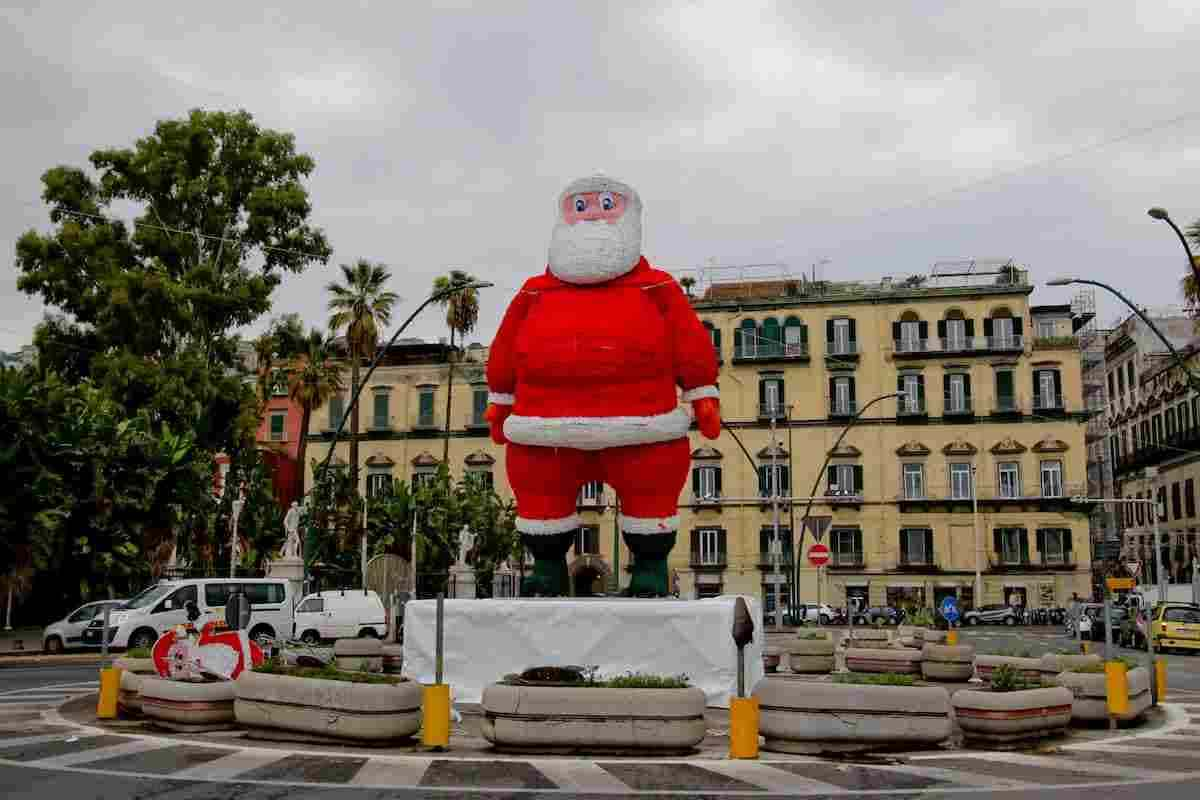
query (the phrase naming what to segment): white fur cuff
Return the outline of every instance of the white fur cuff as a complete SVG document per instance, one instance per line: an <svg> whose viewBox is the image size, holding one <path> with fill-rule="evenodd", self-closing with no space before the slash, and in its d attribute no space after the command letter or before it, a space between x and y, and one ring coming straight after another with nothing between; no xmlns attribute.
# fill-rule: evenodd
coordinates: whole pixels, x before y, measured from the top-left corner
<svg viewBox="0 0 1200 800"><path fill-rule="evenodd" d="M680 517L676 515L665 518L642 518L632 517L621 514L619 518L619 526L623 532L631 534L652 534L673 532L679 529Z"/></svg>
<svg viewBox="0 0 1200 800"><path fill-rule="evenodd" d="M514 525L520 533L532 535L551 535L563 533L579 528L583 523L579 515L575 514L563 518L543 520L517 517Z"/></svg>
<svg viewBox="0 0 1200 800"><path fill-rule="evenodd" d="M488 403L496 405L507 405L512 406L515 402L515 396L512 394L493 392L488 392Z"/></svg>
<svg viewBox="0 0 1200 800"><path fill-rule="evenodd" d="M719 389L714 385L706 385L683 391L682 396L682 402L692 402L699 399L706 398L719 398Z"/></svg>
<svg viewBox="0 0 1200 800"><path fill-rule="evenodd" d="M508 417L504 425L504 432L509 441L523 445L549 447L563 447L585 450L595 450L613 447L657 443L686 437L691 423L691 414L684 407L677 407L669 412L652 416L592 417L534 417L514 415Z"/></svg>

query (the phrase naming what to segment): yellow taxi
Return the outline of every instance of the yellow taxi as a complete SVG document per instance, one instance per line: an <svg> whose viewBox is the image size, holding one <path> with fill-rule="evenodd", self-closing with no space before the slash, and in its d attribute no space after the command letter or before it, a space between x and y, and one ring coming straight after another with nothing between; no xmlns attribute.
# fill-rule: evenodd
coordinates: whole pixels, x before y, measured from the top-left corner
<svg viewBox="0 0 1200 800"><path fill-rule="evenodd" d="M1157 648L1195 651L1200 649L1200 606L1192 604L1167 603L1156 606L1153 611L1152 635Z"/></svg>

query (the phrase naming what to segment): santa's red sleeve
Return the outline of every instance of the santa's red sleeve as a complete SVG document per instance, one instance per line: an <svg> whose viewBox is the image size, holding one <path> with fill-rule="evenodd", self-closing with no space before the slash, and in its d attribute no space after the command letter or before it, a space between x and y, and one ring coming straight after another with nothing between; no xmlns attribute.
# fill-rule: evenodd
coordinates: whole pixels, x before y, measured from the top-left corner
<svg viewBox="0 0 1200 800"><path fill-rule="evenodd" d="M682 401L689 402L707 397L718 398L719 394L717 387L718 366L711 336L691 306L677 282L669 275L662 273L665 279L657 282L648 289L667 319L667 326L671 336L672 358L677 383L683 390Z"/></svg>
<svg viewBox="0 0 1200 800"><path fill-rule="evenodd" d="M533 295L530 289L530 282L526 282L507 308L504 318L489 350L486 374L489 392L488 399L490 404L512 406L515 401L516 371L516 344Z"/></svg>

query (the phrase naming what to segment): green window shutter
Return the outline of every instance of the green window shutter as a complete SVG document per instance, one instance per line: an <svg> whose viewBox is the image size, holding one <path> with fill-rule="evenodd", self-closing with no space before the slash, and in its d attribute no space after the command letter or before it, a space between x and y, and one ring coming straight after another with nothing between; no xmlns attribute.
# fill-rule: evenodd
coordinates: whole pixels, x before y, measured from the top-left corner
<svg viewBox="0 0 1200 800"><path fill-rule="evenodd" d="M993 337L993 321L990 317L984 319L984 337Z"/></svg>
<svg viewBox="0 0 1200 800"><path fill-rule="evenodd" d="M330 398L329 407L329 427L332 431L337 429L344 414L344 397L340 394L335 394Z"/></svg>
<svg viewBox="0 0 1200 800"><path fill-rule="evenodd" d="M827 469L827 492L830 492L837 481L836 472L837 471L836 467L831 465Z"/></svg>
<svg viewBox="0 0 1200 800"><path fill-rule="evenodd" d="M945 320L939 320L937 323L937 335L939 339L943 339L947 337L947 325Z"/></svg>
<svg viewBox="0 0 1200 800"><path fill-rule="evenodd" d="M999 558L1003 553L1003 537L1004 529L994 529L993 533L994 539L994 550Z"/></svg>
<svg viewBox="0 0 1200 800"><path fill-rule="evenodd" d="M805 352L807 352L808 346L808 330L806 325L802 324L800 326L800 340L803 348Z"/></svg>
<svg viewBox="0 0 1200 800"><path fill-rule="evenodd" d="M968 338L972 338L975 334L974 321L973 319L965 319L965 334Z"/></svg>
<svg viewBox="0 0 1200 800"><path fill-rule="evenodd" d="M1012 319L1012 327L1013 335L1018 337L1023 336L1023 318L1014 316Z"/></svg>
<svg viewBox="0 0 1200 800"><path fill-rule="evenodd" d="M854 465L853 469L854 481L854 494L861 495L864 491L864 476L863 467L860 465Z"/></svg>
<svg viewBox="0 0 1200 800"><path fill-rule="evenodd" d="M769 496L769 478L767 470L768 469L765 465L761 465L757 468L758 476L760 497L765 497Z"/></svg>
<svg viewBox="0 0 1200 800"><path fill-rule="evenodd" d="M483 424L485 420L485 415L488 402L488 393L486 389L476 389L473 393L473 418L472 420L474 424Z"/></svg>
<svg viewBox="0 0 1200 800"><path fill-rule="evenodd" d="M951 389L950 374L943 374L943 385L944 397L948 399L950 395Z"/></svg>
<svg viewBox="0 0 1200 800"><path fill-rule="evenodd" d="M270 418L270 433L272 439L282 438L284 431L286 417L282 414L273 414Z"/></svg>
<svg viewBox="0 0 1200 800"><path fill-rule="evenodd" d="M835 324L833 318L826 321L826 340L829 347L830 350L835 339L835 333L834 335Z"/></svg>
<svg viewBox="0 0 1200 800"><path fill-rule="evenodd" d="M373 399L373 426L377 428L387 427L389 414L389 395L385 392L376 392Z"/></svg>
<svg viewBox="0 0 1200 800"><path fill-rule="evenodd" d="M692 489L694 497L699 497L701 492L700 479L700 468L695 466L692 470Z"/></svg>
<svg viewBox="0 0 1200 800"><path fill-rule="evenodd" d="M791 488L790 483L790 468L786 465L780 465L781 479L781 493L785 492L790 495Z"/></svg>
<svg viewBox="0 0 1200 800"><path fill-rule="evenodd" d="M722 491L722 470L719 465L714 468L714 474L715 478L714 483L717 495L720 496Z"/></svg>
<svg viewBox="0 0 1200 800"><path fill-rule="evenodd" d="M1019 533L1020 553L1020 558L1022 563L1028 563L1029 559L1029 543L1026 529L1020 529Z"/></svg>
<svg viewBox="0 0 1200 800"><path fill-rule="evenodd" d="M1062 393L1061 374L1059 370L1052 370L1055 395L1057 404L1065 407L1065 402Z"/></svg>
<svg viewBox="0 0 1200 800"><path fill-rule="evenodd" d="M969 373L963 375L964 394L968 400L971 396L971 378Z"/></svg>
<svg viewBox="0 0 1200 800"><path fill-rule="evenodd" d="M918 408L923 409L925 406L925 394L924 375L918 375L917 378L918 400Z"/></svg>
<svg viewBox="0 0 1200 800"><path fill-rule="evenodd" d="M856 321L853 319L849 319L849 337L851 342L857 342L856 331Z"/></svg>
<svg viewBox="0 0 1200 800"><path fill-rule="evenodd" d="M924 340L928 338L928 321L920 321L918 324L918 335L919 339Z"/></svg>
<svg viewBox="0 0 1200 800"><path fill-rule="evenodd" d="M848 378L849 390L849 398L851 403L854 404L856 401L855 382L855 378L852 376Z"/></svg>
<svg viewBox="0 0 1200 800"><path fill-rule="evenodd" d="M427 419L432 418L434 411L434 392L430 391L421 391L419 397L419 414L422 419Z"/></svg>
<svg viewBox="0 0 1200 800"><path fill-rule="evenodd" d="M925 529L923 533L925 540L925 550L927 559L931 565L935 561L933 552L934 542L932 529Z"/></svg>
<svg viewBox="0 0 1200 800"><path fill-rule="evenodd" d="M763 321L761 330L762 344L766 346L771 353L777 353L782 351L782 332L776 319L771 316Z"/></svg>
<svg viewBox="0 0 1200 800"><path fill-rule="evenodd" d="M901 338L902 330L902 326L900 322L897 321L892 323L892 338L894 342L898 342Z"/></svg>
<svg viewBox="0 0 1200 800"><path fill-rule="evenodd" d="M1046 543L1046 531L1043 529L1037 529L1036 534L1036 543L1037 549L1043 560L1045 559Z"/></svg>
<svg viewBox="0 0 1200 800"><path fill-rule="evenodd" d="M700 552L700 543L699 545L700 534L699 530L693 530L690 535L690 548L693 556L693 560L698 560Z"/></svg>
<svg viewBox="0 0 1200 800"><path fill-rule="evenodd" d="M1013 372L1006 370L996 372L996 391L998 396L1011 398L1014 394L1013 385Z"/></svg>
<svg viewBox="0 0 1200 800"><path fill-rule="evenodd" d="M904 388L904 374L898 374L897 379L896 388L898 392L903 392ZM901 404L903 401L901 398Z"/></svg>
<svg viewBox="0 0 1200 800"><path fill-rule="evenodd" d="M721 333L720 329L714 328L712 330L712 338L716 354L720 357L721 349Z"/></svg>
<svg viewBox="0 0 1200 800"><path fill-rule="evenodd" d="M1070 529L1062 529L1063 545L1064 552L1069 555L1073 552L1072 543L1072 533Z"/></svg>

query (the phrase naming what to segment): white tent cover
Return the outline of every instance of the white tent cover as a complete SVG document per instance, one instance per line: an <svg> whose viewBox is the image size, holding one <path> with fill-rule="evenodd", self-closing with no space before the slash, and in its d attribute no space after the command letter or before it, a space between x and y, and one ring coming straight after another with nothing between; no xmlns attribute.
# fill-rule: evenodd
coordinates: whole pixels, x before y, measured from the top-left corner
<svg viewBox="0 0 1200 800"><path fill-rule="evenodd" d="M450 685L455 703L479 703L485 686L531 667L551 665L598 666L601 676L615 676L629 671L662 675L686 674L691 684L705 691L708 706L727 708L737 689L737 649L731 637L735 596L729 595L701 600L662 600L613 598L444 600L444 682ZM403 673L426 684L435 681L436 600L413 600L404 605ZM744 596L755 624L754 641L745 648L747 695L764 675L762 660L762 617L759 603L752 596Z"/></svg>

